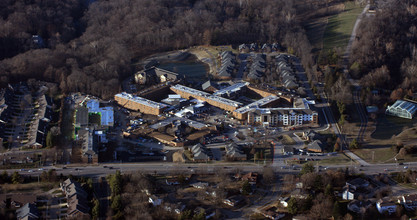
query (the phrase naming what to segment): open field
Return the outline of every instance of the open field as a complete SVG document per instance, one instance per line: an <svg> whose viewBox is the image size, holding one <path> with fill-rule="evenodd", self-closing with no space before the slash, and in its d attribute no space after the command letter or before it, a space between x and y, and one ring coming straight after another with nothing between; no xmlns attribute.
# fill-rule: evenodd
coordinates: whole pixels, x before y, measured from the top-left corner
<svg viewBox="0 0 417 220"><path fill-rule="evenodd" d="M328 17L326 16L327 17L323 17L312 20L312 21L305 25L306 33L311 45L315 48L320 49L323 47L323 40L324 32L325 32L328 21Z"/></svg>
<svg viewBox="0 0 417 220"><path fill-rule="evenodd" d="M396 154L397 153L393 151L391 147L383 147L381 148L370 148L353 150L354 153L366 161L370 163L391 163L395 162L394 158Z"/></svg>
<svg viewBox="0 0 417 220"><path fill-rule="evenodd" d="M13 192L17 192L21 193L26 192L31 192L36 193L45 192L59 185L57 182L53 183L54 182L49 183L43 182L40 183L36 182L32 182L34 183L14 184L3 184L1 187L1 191L10 193Z"/></svg>
<svg viewBox="0 0 417 220"><path fill-rule="evenodd" d="M328 21L326 29L324 33L323 45L323 49L327 51L327 50L339 47L344 49L347 45L353 28L358 15L363 11L363 7L357 5L353 2L345 2L345 8L343 12L339 14L331 16Z"/></svg>
<svg viewBox="0 0 417 220"><path fill-rule="evenodd" d="M413 127L417 123L417 119L405 119L397 117L391 116L380 116L377 120L376 128L375 132L370 136L375 139L380 139L384 140L392 138L394 135L398 135L398 137L402 137L407 138L407 135L411 135L411 133L413 133L413 137L417 137L417 133L415 131L411 130L405 134L399 134L406 129Z"/></svg>

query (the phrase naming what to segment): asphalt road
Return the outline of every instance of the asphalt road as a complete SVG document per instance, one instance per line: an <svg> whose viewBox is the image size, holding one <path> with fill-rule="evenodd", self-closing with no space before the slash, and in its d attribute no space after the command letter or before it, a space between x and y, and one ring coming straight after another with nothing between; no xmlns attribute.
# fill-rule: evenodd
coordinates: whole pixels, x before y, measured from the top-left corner
<svg viewBox="0 0 417 220"><path fill-rule="evenodd" d="M79 176L96 177L100 177L115 173L117 169L124 173L143 172L150 173L167 174L172 172L195 173L212 173L216 172L220 169L231 173L238 169L244 172L258 172L262 173L263 168L263 164L258 164L246 162L223 163L209 164L181 164L168 162L160 163L129 163L121 164L117 163L109 164L103 164L95 166L88 166L68 167L65 169L53 166L43 167L43 170L34 169L21 171L16 169L7 170L10 174L16 171L23 175L39 176L44 171L51 169L55 169L58 174ZM403 164L405 165L389 164L352 165L332 165L319 167L322 172L328 169L336 169L348 167L358 173L373 174L401 171L408 169L417 170L417 162L413 162ZM295 174L299 172L299 169L294 170L287 166L286 168L276 166L272 166L278 174Z"/></svg>

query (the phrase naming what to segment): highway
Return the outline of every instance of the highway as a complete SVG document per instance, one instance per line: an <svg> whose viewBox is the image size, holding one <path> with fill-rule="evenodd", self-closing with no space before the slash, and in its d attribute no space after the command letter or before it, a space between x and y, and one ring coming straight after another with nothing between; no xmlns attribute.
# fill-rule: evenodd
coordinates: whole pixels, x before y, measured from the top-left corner
<svg viewBox="0 0 417 220"><path fill-rule="evenodd" d="M214 164L210 163L206 164L202 163L196 164L181 164L169 162L157 163L150 162L146 163L112 163L93 166L76 166L66 168L53 166L46 166L41 169L28 169L26 170L10 169L6 171L10 174L16 171L23 175L36 176L40 175L44 171L51 169L55 169L57 174L80 176L93 177L100 177L115 173L117 169L123 173L131 173L138 172L164 174L175 173L185 173L189 174L196 173L214 173L221 169L231 173L235 172L238 169L243 172L257 172L262 173L263 169L263 164L258 164L246 162L238 162L218 163ZM417 162L412 162L410 163L404 163L404 165L398 165L394 163L386 164L379 164L359 165L355 164L351 165L337 165L321 166L320 169L323 172L329 169L335 170L348 167L358 173L373 174L402 171L409 169L417 169ZM293 169L289 166L283 167L271 166L277 174L295 174L299 172L301 166L298 164L297 169Z"/></svg>

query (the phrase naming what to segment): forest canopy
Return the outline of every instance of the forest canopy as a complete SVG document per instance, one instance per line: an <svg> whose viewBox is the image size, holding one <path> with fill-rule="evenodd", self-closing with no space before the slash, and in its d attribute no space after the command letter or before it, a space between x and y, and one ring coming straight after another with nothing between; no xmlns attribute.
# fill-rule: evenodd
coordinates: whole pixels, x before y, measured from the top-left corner
<svg viewBox="0 0 417 220"><path fill-rule="evenodd" d="M314 64L311 54L311 48L301 23L310 10L314 10L314 7L308 7L307 1L268 0L242 0L238 1L216 0L127 0L110 1L65 0L2 0L0 4L0 80L3 84L33 78L58 83L63 92L83 92L107 98L120 90L119 81L133 72L132 61L156 52L185 48L196 45L209 45L251 43L279 42L300 57L309 75ZM34 38L33 35L38 35L41 40ZM311 4L318 1L308 1Z"/></svg>
<svg viewBox="0 0 417 220"><path fill-rule="evenodd" d="M417 1L400 1L388 0L379 2L379 9L374 16L368 16L362 21L357 34L357 39L354 43L351 59L351 69L355 69L353 77L362 79L361 81L364 87L375 89L384 89L395 90L390 97L394 100L401 98L405 95L410 95L417 90Z"/></svg>

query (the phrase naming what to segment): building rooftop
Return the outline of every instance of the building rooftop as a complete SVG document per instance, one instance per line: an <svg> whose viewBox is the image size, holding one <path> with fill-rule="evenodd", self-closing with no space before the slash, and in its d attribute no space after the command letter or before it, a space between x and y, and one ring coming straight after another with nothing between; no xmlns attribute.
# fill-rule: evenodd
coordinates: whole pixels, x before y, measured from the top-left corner
<svg viewBox="0 0 417 220"><path fill-rule="evenodd" d="M150 100L140 97L136 96L123 92L121 93L115 95L115 96L126 99L130 101L131 101L144 105L148 106L152 108L162 109L168 107L168 105L160 103Z"/></svg>
<svg viewBox="0 0 417 220"><path fill-rule="evenodd" d="M262 106L277 100L280 98L276 96L271 95L256 101L252 103L240 108L234 111L241 114L243 114L251 110L252 109L256 109Z"/></svg>
<svg viewBox="0 0 417 220"><path fill-rule="evenodd" d="M214 93L214 95L218 96L222 96L224 94L235 92L240 90L244 87L250 84L247 82L239 82L241 83L237 83L230 86L222 89Z"/></svg>
<svg viewBox="0 0 417 220"><path fill-rule="evenodd" d="M31 203L26 203L23 207L19 208L16 212L16 215L17 219L26 219L24 218L31 219L37 219L40 217L39 212L35 204Z"/></svg>
<svg viewBox="0 0 417 220"><path fill-rule="evenodd" d="M410 114L414 114L417 110L417 104L410 102L402 100L397 100L391 107L390 105L390 109L395 108L405 110L409 112Z"/></svg>
<svg viewBox="0 0 417 220"><path fill-rule="evenodd" d="M177 120L184 122L189 126L194 128L198 130L203 128L207 125L199 122L184 118L176 117L171 117L161 121L160 121L148 127L155 129L155 130L168 125Z"/></svg>
<svg viewBox="0 0 417 220"><path fill-rule="evenodd" d="M238 107L242 105L242 103L231 100L217 96L201 91L191 88L181 85L178 84L172 87L172 88L185 92L189 93L193 95L203 97L207 99L222 103L223 104L230 105L228 106ZM198 97L193 97L196 98Z"/></svg>

